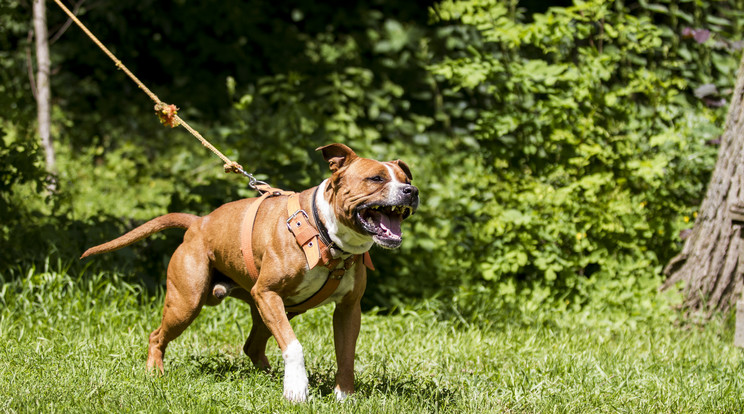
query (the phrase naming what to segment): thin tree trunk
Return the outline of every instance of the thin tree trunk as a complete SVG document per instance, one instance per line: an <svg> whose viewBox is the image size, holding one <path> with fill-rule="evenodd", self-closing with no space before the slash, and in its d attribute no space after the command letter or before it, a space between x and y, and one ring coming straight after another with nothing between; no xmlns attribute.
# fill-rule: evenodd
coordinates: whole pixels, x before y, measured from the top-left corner
<svg viewBox="0 0 744 414"><path fill-rule="evenodd" d="M37 110L38 128L42 146L45 153L45 159L48 173L52 174L56 172L56 159L51 137L51 103L50 80L50 69L51 65L50 58L46 15L45 0L33 0L33 17L36 45L37 69L36 85L37 97Z"/></svg>
<svg viewBox="0 0 744 414"><path fill-rule="evenodd" d="M744 57L741 62L734 91L732 95L724 133L722 137L717 162L707 192L691 234L685 243L682 252L670 261L664 270L668 278L661 289L666 289L680 282L684 282L685 300L683 306L690 312L706 318L718 311L727 312L738 298L744 283L744 262L741 258L744 247L742 228L744 224L744 108L741 103L744 90Z"/></svg>

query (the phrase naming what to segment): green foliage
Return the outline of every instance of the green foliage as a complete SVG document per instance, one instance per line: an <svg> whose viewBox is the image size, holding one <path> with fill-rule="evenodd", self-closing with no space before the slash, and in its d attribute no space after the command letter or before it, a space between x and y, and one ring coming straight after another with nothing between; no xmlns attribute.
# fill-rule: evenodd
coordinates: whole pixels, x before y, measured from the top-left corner
<svg viewBox="0 0 744 414"><path fill-rule="evenodd" d="M406 160L422 193L421 210L404 225L404 245L397 251L372 251L378 271L371 274L365 306L393 307L416 297L448 298L452 315L467 313L467 319L486 309L469 305L487 299L495 310L528 312L545 301L560 309L624 307L633 312L659 281L659 270L680 247L679 231L691 226L715 157L715 145L725 114L723 102L732 86L744 18L737 2L583 2L547 9L534 2L461 1L457 2L320 4L298 0L277 7L258 1L197 5L105 0L97 6L78 10L84 21L136 74L225 153L274 186L298 190L319 183L328 170L315 148L331 142L345 142L365 157ZM54 137L59 157L59 191L46 200L43 171L33 133L33 100L25 76L29 5L6 1L2 16L2 79L0 104L3 136L0 161L6 160L0 197L12 211L27 211L3 222L3 243L15 252L0 269L25 259L38 263L51 249L67 259L152 217L172 210L206 214L224 202L254 195L243 179L221 173L221 163L182 130L166 130L159 125L146 98L73 26L53 44ZM182 236L177 230L93 261L95 267L119 266L152 287L160 285L169 255ZM51 32L64 23L64 16L50 6Z"/></svg>
<svg viewBox="0 0 744 414"><path fill-rule="evenodd" d="M39 176L37 163L38 157L38 146L33 137L34 104L29 85L25 80L26 70L23 52L16 43L17 39L28 31L28 24L14 2L0 3L0 69L0 130L0 190L0 215L5 216L13 211L9 197L15 184L33 181L39 183L43 181Z"/></svg>
<svg viewBox="0 0 744 414"><path fill-rule="evenodd" d="M464 190L441 201L455 219L437 230L442 239L448 240L450 260L438 269L444 285L456 278L466 286L488 285L499 303L531 298L538 303L548 297L569 303L593 301L608 306L628 304L649 280L653 280L679 246L678 233L694 215L713 161L714 149L705 144L719 135L724 111L706 107L689 93L698 85L684 66L704 51L715 56L727 76L738 63L730 51L689 48L686 56L664 41L670 28L655 24L647 13L633 13L621 5L600 1L578 2L570 8L553 8L527 22L514 10L496 2L443 2L432 11L438 22L458 21L478 29L483 43L431 65L431 71L454 86L479 97L483 103L474 126L475 146L480 155L465 162L459 158L454 166L458 184L444 184ZM731 87L732 78L719 77L723 87Z"/></svg>
<svg viewBox="0 0 744 414"><path fill-rule="evenodd" d="M430 107L435 85L426 75L423 64L427 52L420 47L424 31L414 24L401 22L371 10L365 20L365 30L351 33L337 33L332 26L317 34L304 33L297 37L303 42L303 54L293 57L293 69L287 72L261 78L257 83L235 88L248 91L235 96L235 122L226 130L228 141L243 154L249 154L246 164L254 166L273 182L295 188L317 184L320 178L326 175L327 169L313 152L314 148L331 142L342 141L353 147L360 154L372 157L392 157L400 147L422 133L433 121L430 114L419 107Z"/></svg>
<svg viewBox="0 0 744 414"><path fill-rule="evenodd" d="M0 269L13 263L22 251L18 244L19 230L36 226L30 222L37 220L39 207L45 208L48 202L43 195L48 181L34 125L35 117L35 104L28 80L25 52L20 39L26 39L30 24L28 16L24 14L18 3L14 1L5 1L0 4L0 214L2 226L0 226L0 249L4 252L0 257Z"/></svg>

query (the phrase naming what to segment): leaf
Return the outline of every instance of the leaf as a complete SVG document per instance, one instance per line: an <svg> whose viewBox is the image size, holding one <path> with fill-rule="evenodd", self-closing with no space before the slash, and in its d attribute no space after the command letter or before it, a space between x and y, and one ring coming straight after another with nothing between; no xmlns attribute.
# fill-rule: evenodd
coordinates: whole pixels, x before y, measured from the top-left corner
<svg viewBox="0 0 744 414"><path fill-rule="evenodd" d="M661 4L651 3L653 4L647 4L643 7L648 10L659 13L663 14L667 14L669 13L669 9L665 6Z"/></svg>
<svg viewBox="0 0 744 414"><path fill-rule="evenodd" d="M694 90L694 95L699 99L703 98L710 95L714 95L718 94L717 87L713 84L705 84L698 87Z"/></svg>

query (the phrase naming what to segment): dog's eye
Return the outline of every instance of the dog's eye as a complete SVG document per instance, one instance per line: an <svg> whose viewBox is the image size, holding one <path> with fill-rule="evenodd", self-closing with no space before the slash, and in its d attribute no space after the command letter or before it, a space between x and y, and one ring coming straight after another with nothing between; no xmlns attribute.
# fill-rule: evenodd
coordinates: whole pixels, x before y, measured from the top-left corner
<svg viewBox="0 0 744 414"><path fill-rule="evenodd" d="M385 179L381 176L377 175L377 176L368 177L367 180L377 183L385 182L384 181Z"/></svg>

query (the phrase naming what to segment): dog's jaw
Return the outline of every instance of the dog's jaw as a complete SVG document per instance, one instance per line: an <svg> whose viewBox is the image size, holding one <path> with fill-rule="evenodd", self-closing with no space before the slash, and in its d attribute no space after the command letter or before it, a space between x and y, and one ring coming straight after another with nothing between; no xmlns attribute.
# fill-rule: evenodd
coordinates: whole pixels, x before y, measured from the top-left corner
<svg viewBox="0 0 744 414"><path fill-rule="evenodd" d="M339 221L333 207L327 198L329 193L328 191L322 191L328 188L328 180L324 180L320 185L320 189L316 202L316 207L332 241L342 250L354 254L361 254L369 250L374 243L373 237L367 234L362 234L348 227Z"/></svg>
<svg viewBox="0 0 744 414"><path fill-rule="evenodd" d="M410 194L412 187L407 183L399 180L390 162L383 163L391 180L386 184L387 190L387 198L377 203L365 206L366 208L357 211L361 223L365 230L373 234L373 241L379 246L386 249L394 249L399 247L402 241L401 222L414 213L418 205L418 200L404 195L407 188Z"/></svg>

